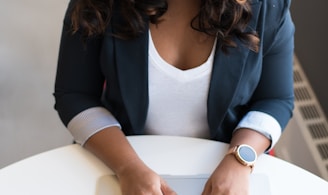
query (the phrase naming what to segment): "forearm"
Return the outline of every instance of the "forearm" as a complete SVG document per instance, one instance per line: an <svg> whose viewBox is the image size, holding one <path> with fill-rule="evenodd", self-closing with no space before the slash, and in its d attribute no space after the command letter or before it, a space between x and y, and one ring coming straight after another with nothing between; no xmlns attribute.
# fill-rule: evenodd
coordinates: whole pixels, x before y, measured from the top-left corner
<svg viewBox="0 0 328 195"><path fill-rule="evenodd" d="M225 155L224 157L209 179L205 186L203 194L248 194L249 188L249 175L252 169L249 167L242 164L232 155ZM249 145L254 148L258 155L263 153L270 145L270 140L266 137L260 133L250 129L242 128L235 131L231 140L230 145L231 148L238 145L245 144Z"/></svg>
<svg viewBox="0 0 328 195"><path fill-rule="evenodd" d="M169 186L153 171L147 166L143 162L138 156L126 138L123 132L117 127L109 127L93 135L85 144L85 148L92 152L106 164L118 177L123 195L130 194L165 194L170 195L175 194Z"/></svg>
<svg viewBox="0 0 328 195"><path fill-rule="evenodd" d="M241 128L234 132L232 139L230 143L230 147L233 147L237 145L245 144L249 145L254 148L258 155L262 154L263 152L267 150L271 143L269 139L260 133L256 131L249 129L245 128Z"/></svg>
<svg viewBox="0 0 328 195"><path fill-rule="evenodd" d="M128 141L126 137L119 127L109 127L95 134L85 143L84 147L90 151L94 154L100 159L119 176L125 169L131 165L136 166L143 165L143 163L138 156Z"/></svg>

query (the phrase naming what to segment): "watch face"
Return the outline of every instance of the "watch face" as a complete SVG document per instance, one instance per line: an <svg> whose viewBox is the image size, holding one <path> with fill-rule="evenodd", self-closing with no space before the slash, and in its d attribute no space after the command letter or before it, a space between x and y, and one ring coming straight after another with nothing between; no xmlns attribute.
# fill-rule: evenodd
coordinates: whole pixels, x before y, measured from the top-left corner
<svg viewBox="0 0 328 195"><path fill-rule="evenodd" d="M255 162L256 158L256 152L250 147L245 145L241 145L238 149L238 153L241 159L242 159L246 162L251 163Z"/></svg>

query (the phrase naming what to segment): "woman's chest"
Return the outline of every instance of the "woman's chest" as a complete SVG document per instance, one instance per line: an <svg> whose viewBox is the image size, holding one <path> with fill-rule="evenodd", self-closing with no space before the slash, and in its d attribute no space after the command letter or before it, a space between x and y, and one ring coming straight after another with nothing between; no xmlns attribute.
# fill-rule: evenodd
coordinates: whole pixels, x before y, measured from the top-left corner
<svg viewBox="0 0 328 195"><path fill-rule="evenodd" d="M207 61L212 51L214 46L215 38L196 31L192 29L180 29L175 30L165 29L166 30L150 29L150 38L152 39L154 46L161 57L164 60L169 64L179 69L184 70L192 69L201 65Z"/></svg>

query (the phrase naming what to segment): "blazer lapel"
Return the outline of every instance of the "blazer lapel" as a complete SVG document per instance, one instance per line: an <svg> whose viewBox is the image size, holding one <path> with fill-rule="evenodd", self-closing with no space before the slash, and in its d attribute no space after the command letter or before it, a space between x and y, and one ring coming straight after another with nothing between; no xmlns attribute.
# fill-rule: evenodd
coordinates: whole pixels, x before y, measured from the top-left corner
<svg viewBox="0 0 328 195"><path fill-rule="evenodd" d="M131 129L134 133L141 134L143 133L144 125L146 119L148 106L148 33L143 33L138 37L132 40L127 40L115 39L114 48L115 53L114 55L116 62L117 66L117 70L118 84L120 89L122 100L126 110L132 129Z"/></svg>
<svg viewBox="0 0 328 195"><path fill-rule="evenodd" d="M211 81L208 98L208 117L209 125L211 132L212 138L225 137L223 131L218 131L218 127L219 128L227 112L235 93L238 88L239 83L243 73L249 51L249 49L243 45L243 43L237 39L234 41L238 44L238 48L229 48L229 54L225 54L217 48L215 55L213 66ZM261 3L253 1L252 5L253 15L254 19L250 22L249 27L254 30L256 29L257 20L260 9Z"/></svg>

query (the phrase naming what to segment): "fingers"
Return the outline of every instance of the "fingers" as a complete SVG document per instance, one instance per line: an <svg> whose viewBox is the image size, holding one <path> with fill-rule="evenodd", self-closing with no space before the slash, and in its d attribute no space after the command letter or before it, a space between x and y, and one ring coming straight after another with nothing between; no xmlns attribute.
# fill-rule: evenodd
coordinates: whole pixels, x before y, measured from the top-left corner
<svg viewBox="0 0 328 195"><path fill-rule="evenodd" d="M162 178L161 180L161 190L163 194L164 195L177 195L177 193L172 190Z"/></svg>
<svg viewBox="0 0 328 195"><path fill-rule="evenodd" d="M211 186L205 186L204 191L203 189L202 195L232 195L236 194L249 195L249 191L246 189L241 190L233 188L230 187L230 188L217 187L217 185L215 188Z"/></svg>
<svg viewBox="0 0 328 195"><path fill-rule="evenodd" d="M207 181L205 185L204 190L203 189L202 195L207 195L211 194L211 192L212 190L210 181Z"/></svg>

